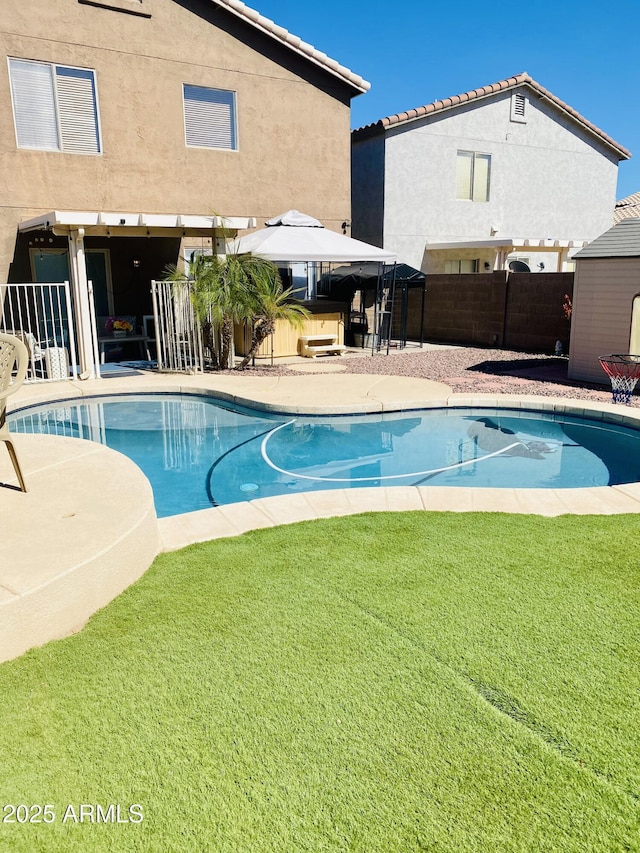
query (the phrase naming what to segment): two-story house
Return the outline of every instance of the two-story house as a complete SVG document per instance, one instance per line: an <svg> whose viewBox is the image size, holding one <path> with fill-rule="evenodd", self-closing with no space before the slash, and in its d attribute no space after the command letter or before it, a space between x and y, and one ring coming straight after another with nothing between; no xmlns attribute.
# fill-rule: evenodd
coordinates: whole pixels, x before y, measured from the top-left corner
<svg viewBox="0 0 640 853"><path fill-rule="evenodd" d="M350 100L370 87L361 77L237 0L3 0L0 18L0 112L4 118L0 125L0 282L72 281L82 371L91 371L96 354L87 283L92 282L96 315L128 314L140 319L151 312L150 280L162 277L165 267L195 249L214 250L231 233L254 227L280 211L295 208L310 211L327 227L338 231L350 217Z"/></svg>
<svg viewBox="0 0 640 853"><path fill-rule="evenodd" d="M631 157L628 151L529 76L524 72L499 82L385 118L352 132L352 235L395 252L403 261L428 273L482 272L505 268L516 258L533 270L562 271L572 269L571 255L609 226L615 203L618 162Z"/></svg>

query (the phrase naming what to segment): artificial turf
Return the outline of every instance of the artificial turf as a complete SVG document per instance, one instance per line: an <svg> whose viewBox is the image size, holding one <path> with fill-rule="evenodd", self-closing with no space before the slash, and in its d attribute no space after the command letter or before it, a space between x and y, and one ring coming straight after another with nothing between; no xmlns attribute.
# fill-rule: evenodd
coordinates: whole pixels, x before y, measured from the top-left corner
<svg viewBox="0 0 640 853"><path fill-rule="evenodd" d="M389 853L396 851L581 851L640 851L640 777L638 520L636 516L543 518L492 514L402 513L331 519L264 530L160 556L142 579L92 619L79 635L47 645L0 667L0 805L50 805L51 823L8 823L5 807L0 828L1 851L211 851L215 853L355 851ZM119 803L121 823L106 809Z"/></svg>

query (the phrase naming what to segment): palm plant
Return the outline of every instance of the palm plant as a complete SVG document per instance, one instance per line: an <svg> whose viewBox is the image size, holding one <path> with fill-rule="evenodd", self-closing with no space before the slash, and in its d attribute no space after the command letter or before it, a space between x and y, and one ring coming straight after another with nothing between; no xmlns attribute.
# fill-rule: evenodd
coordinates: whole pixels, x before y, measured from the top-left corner
<svg viewBox="0 0 640 853"><path fill-rule="evenodd" d="M188 285L194 312L202 332L203 345L210 354L212 369L217 370L231 366L233 355L233 340L234 324L241 322L251 322L253 331L250 350L238 367L244 370L267 336L274 331L276 319L285 319L299 327L309 313L300 305L289 302L291 290L284 291L277 269L273 263L248 253L224 255L193 255L186 274L173 265L167 269L167 276L179 287Z"/></svg>
<svg viewBox="0 0 640 853"><path fill-rule="evenodd" d="M213 369L220 369L220 329L222 325L224 310L218 290L220 279L220 261L217 257L194 254L185 271L173 264L166 267L165 272L166 278L172 282L176 298L187 287L194 314L201 332L204 349L209 352Z"/></svg>
<svg viewBox="0 0 640 853"><path fill-rule="evenodd" d="M250 348L236 369L241 370L245 369L253 358L266 338L274 332L277 320L285 320L297 328L301 328L306 318L310 316L308 310L302 305L291 300L292 289L284 290L277 268L270 262L251 255L245 255L243 262L250 273L249 285L246 291L248 298L247 313L252 325L252 334Z"/></svg>

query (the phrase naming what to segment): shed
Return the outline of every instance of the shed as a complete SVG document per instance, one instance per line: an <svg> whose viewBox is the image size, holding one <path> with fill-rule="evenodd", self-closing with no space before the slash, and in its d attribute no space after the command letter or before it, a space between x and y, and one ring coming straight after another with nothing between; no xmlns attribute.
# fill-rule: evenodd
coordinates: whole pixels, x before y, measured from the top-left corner
<svg viewBox="0 0 640 853"><path fill-rule="evenodd" d="M629 218L621 221L575 254L576 266L574 284L568 377L573 380L600 382L607 381L599 362L599 356L616 353L640 353L640 218Z"/></svg>

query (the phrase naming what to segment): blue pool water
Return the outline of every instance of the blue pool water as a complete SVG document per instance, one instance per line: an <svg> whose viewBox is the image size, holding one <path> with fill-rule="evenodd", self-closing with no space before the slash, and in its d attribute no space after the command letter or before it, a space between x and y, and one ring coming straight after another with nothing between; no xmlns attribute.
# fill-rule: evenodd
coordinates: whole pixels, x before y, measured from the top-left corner
<svg viewBox="0 0 640 853"><path fill-rule="evenodd" d="M573 416L503 409L438 409L379 414L319 417L266 413L225 403L210 397L173 394L147 394L93 398L83 402L67 401L23 410L8 417L11 431L58 434L97 440L130 457L144 472L152 484L158 516L166 516L261 497L323 489L407 485L543 488L568 488L612 485L640 480L640 432L629 428Z"/></svg>

